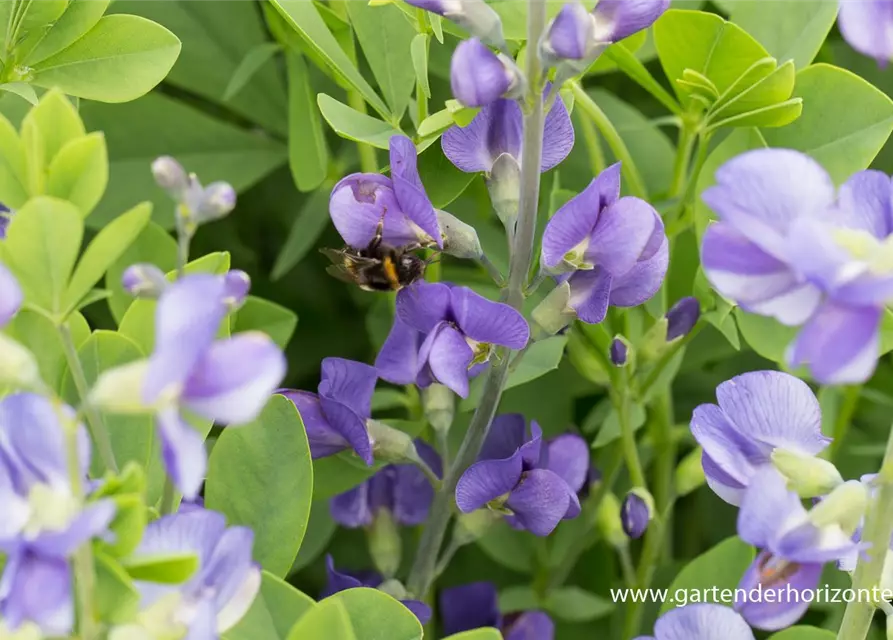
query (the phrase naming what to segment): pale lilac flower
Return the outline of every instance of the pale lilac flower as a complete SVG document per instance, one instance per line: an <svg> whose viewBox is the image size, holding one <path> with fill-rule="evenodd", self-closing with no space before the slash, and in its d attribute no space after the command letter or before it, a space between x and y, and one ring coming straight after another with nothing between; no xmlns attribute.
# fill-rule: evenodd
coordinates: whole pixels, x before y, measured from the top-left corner
<svg viewBox="0 0 893 640"><path fill-rule="evenodd" d="M620 163L608 168L595 178L585 190L561 207L547 224L542 240L542 266L555 273L572 272L568 279L571 290L569 305L585 323L601 323L606 316L609 306L632 307L647 301L659 290L668 267L668 242L660 216L646 201L633 197L620 197Z"/></svg>
<svg viewBox="0 0 893 640"><path fill-rule="evenodd" d="M595 38L600 42L616 42L651 26L668 8L671 0L599 0L593 12L595 23Z"/></svg>
<svg viewBox="0 0 893 640"><path fill-rule="evenodd" d="M692 604L669 610L656 621L653 636L641 636L635 640L715 640L719 637L723 640L754 640L754 635L747 623L737 612L725 605L705 604Z"/></svg>
<svg viewBox="0 0 893 640"><path fill-rule="evenodd" d="M517 414L508 414L496 417L476 462L464 472L456 487L456 502L460 512L467 513L486 507L506 514L508 523L517 528L529 530L536 535L545 536L552 532L562 519L572 519L580 513L580 505L577 494L585 483L589 469L589 448L581 437L571 434L563 435L543 444L541 429L535 421L531 422L529 435L524 416Z"/></svg>
<svg viewBox="0 0 893 640"><path fill-rule="evenodd" d="M555 625L547 614L541 611L514 612L503 616L499 609L497 593L495 585L489 582L478 582L445 589L440 593L440 610L445 635L451 635L483 627L494 627L500 630L504 640L555 640Z"/></svg>
<svg viewBox="0 0 893 640"><path fill-rule="evenodd" d="M206 471L207 457L202 437L182 418L181 409L222 424L244 424L255 419L283 378L287 363L281 350L267 335L257 332L244 332L224 340L214 341L221 323L231 306L247 293L245 279L238 274L225 276L205 274L188 275L167 288L160 297L156 311L156 331L155 348L149 360L143 390L143 403L156 408L156 418L161 437L163 457L168 471L187 500L197 495Z"/></svg>
<svg viewBox="0 0 893 640"><path fill-rule="evenodd" d="M708 484L719 497L731 504L738 505L755 474L763 467L771 465L771 455L776 448L806 455L816 455L827 447L831 440L821 433L821 408L811 389L802 381L788 374L775 371L757 371L743 374L719 385L716 391L718 405L704 403L694 410L691 425L692 434L703 449L702 461Z"/></svg>
<svg viewBox="0 0 893 640"><path fill-rule="evenodd" d="M141 616L172 633L186 631L186 637L204 640L214 640L238 623L250 608L259 591L261 583L261 569L252 559L253 533L249 528L239 526L227 527L224 517L217 512L194 507L187 511L163 517L149 524L139 545L132 555L132 560L144 560L176 554L194 554L198 560L198 570L183 584L165 584L136 581L135 585L141 596Z"/></svg>
<svg viewBox="0 0 893 640"><path fill-rule="evenodd" d="M466 30L473 36L494 47L505 48L505 44L501 20L498 14L483 0L407 0L408 4L426 10L444 17L454 22Z"/></svg>
<svg viewBox="0 0 893 640"><path fill-rule="evenodd" d="M802 593L816 589L824 563L837 561L859 547L837 523L819 525L811 519L796 493L789 491L782 475L771 466L760 469L753 477L742 501L737 523L738 533L742 540L758 548L759 553L737 587L748 591L760 587L764 593L760 601L741 599L735 603L735 608L749 624L757 628L774 631L791 625L801 617L809 606L810 599L789 597L788 589ZM775 591L775 597L766 597L768 591Z"/></svg>
<svg viewBox="0 0 893 640"><path fill-rule="evenodd" d="M327 358L322 361L321 378L317 394L296 390L280 390L279 392L294 403L302 417L314 459L329 456L351 448L368 466L373 463L372 445L365 422L371 417L371 400L377 380L376 370L369 365L341 358Z"/></svg>
<svg viewBox="0 0 893 640"><path fill-rule="evenodd" d="M499 99L483 108L466 127L452 126L442 136L441 143L444 154L459 170L470 173L490 172L497 160L503 154L507 154L522 164L522 141L523 115L517 101L506 99ZM555 167L567 157L574 145L574 131L569 114L561 100L557 100L545 117L541 171L545 172Z"/></svg>
<svg viewBox="0 0 893 640"><path fill-rule="evenodd" d="M443 246L442 235L435 210L426 193L418 173L416 148L410 139L400 134L390 137L390 161L391 177L370 173L356 173L347 176L336 184L330 196L329 210L333 223L348 246L363 249L375 238L379 225L383 223L382 240L386 245L399 246L418 244Z"/></svg>
<svg viewBox="0 0 893 640"><path fill-rule="evenodd" d="M236 192L230 184L222 181L211 183L206 187L201 184L195 174L187 174L182 165L170 156L161 156L152 162L151 169L156 182L179 206L178 215L184 216L194 225L224 217L234 209L236 202Z"/></svg>
<svg viewBox="0 0 893 640"><path fill-rule="evenodd" d="M523 85L521 74L512 60L501 54L494 53L478 39L474 38L459 43L452 57L450 77L453 96L465 107L484 107L503 97L513 97Z"/></svg>
<svg viewBox="0 0 893 640"><path fill-rule="evenodd" d="M716 173L717 185L704 192L703 199L717 214L721 221L707 228L702 247L702 263L710 283L724 296L738 303L746 311L775 318L783 324L804 327L787 351L789 366L808 364L813 378L823 383L863 382L873 373L879 353L879 324L886 303L893 299L893 262L888 258L893 226L890 177L876 171L861 171L850 178L836 194L831 178L819 164L801 152L781 149L766 149L745 153L722 166Z"/></svg>
<svg viewBox="0 0 893 640"><path fill-rule="evenodd" d="M23 293L16 279L3 263L0 263L0 327L6 325L16 314L20 308L23 302Z"/></svg>
<svg viewBox="0 0 893 640"><path fill-rule="evenodd" d="M423 523L427 518L434 496L434 489L420 469L415 464L395 464L384 467L371 478L353 489L336 496L330 500L330 512L336 522L348 528L365 527L371 525L378 511L383 510L389 511L395 522L404 526L415 526ZM435 450L422 440L415 440L415 448L422 459L439 477L442 472L441 459Z"/></svg>
<svg viewBox="0 0 893 640"><path fill-rule="evenodd" d="M157 299L170 284L167 280L163 271L153 264L145 263L131 265L123 272L121 280L122 286L127 293L135 297L142 298Z"/></svg>
<svg viewBox="0 0 893 640"><path fill-rule="evenodd" d="M859 52L876 59L883 66L893 57L893 0L841 0L838 25L843 36L850 45Z"/></svg>
<svg viewBox="0 0 893 640"><path fill-rule="evenodd" d="M495 344L517 350L527 345L529 338L529 327L523 316L510 306L490 301L468 288L438 283L418 283L397 294L397 312L393 327L376 360L375 366L381 378L397 384L417 384L424 388L437 381L463 397L467 397L469 390L469 377L477 372L477 366L488 362Z"/></svg>
<svg viewBox="0 0 893 640"><path fill-rule="evenodd" d="M543 43L543 47L550 57L560 59L581 60L590 56L594 45L595 22L592 16L580 2L572 1L565 4L548 27Z"/></svg>
<svg viewBox="0 0 893 640"><path fill-rule="evenodd" d="M115 513L114 501L101 500L84 504L71 486L66 428L60 422L60 416L74 420L74 411L68 406L55 407L49 400L36 394L20 393L6 396L0 403L0 502L3 514L0 520L0 553L6 556L6 562L0 580L0 619L13 630L28 622L35 623L47 635L66 636L71 632L74 621L71 558L79 547L94 538L105 536ZM89 439L82 426L77 426L79 472L86 479L90 455Z"/></svg>

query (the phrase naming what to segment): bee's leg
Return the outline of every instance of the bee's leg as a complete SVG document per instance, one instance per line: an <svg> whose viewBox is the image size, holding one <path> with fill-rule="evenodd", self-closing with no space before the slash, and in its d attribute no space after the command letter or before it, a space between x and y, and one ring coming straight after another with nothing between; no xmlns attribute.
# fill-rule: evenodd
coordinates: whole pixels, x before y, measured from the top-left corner
<svg viewBox="0 0 893 640"><path fill-rule="evenodd" d="M384 218L386 213L386 209L382 214L382 215L377 225L375 235L373 239L370 243L368 248L371 250L377 249L382 243L383 238Z"/></svg>

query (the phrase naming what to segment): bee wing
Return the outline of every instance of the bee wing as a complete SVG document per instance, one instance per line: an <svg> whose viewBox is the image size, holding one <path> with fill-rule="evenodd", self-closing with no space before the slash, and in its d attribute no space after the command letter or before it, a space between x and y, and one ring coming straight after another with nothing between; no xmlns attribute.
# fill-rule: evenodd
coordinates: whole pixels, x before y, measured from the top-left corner
<svg viewBox="0 0 893 640"><path fill-rule="evenodd" d="M375 265L378 261L377 259L353 254L345 250L339 250L328 248L321 248L320 252L327 256L336 266L343 268L352 267L358 269Z"/></svg>
<svg viewBox="0 0 893 640"><path fill-rule="evenodd" d="M337 265L333 264L328 266L326 269L327 273L343 282L351 284L356 284L356 279L347 268L342 265Z"/></svg>

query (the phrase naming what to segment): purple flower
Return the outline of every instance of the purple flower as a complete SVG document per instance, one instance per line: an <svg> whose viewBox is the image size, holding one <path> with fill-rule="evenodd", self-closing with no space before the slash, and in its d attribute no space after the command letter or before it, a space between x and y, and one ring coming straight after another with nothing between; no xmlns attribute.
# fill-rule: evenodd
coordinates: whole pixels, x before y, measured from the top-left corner
<svg viewBox="0 0 893 640"><path fill-rule="evenodd" d="M247 292L244 277L230 273L227 277L202 274L188 275L167 288L160 297L156 311L156 334L155 349L149 360L143 390L143 403L155 407L166 467L185 498L192 499L197 495L206 471L207 459L203 439L182 417L180 410L185 409L206 419L225 424L243 424L254 420L283 378L287 363L281 350L267 335L257 332L244 332L225 340L215 341L216 334L233 301Z"/></svg>
<svg viewBox="0 0 893 640"><path fill-rule="evenodd" d="M390 138L390 159L391 177L369 173L358 173L349 175L337 183L330 194L329 210L333 223L347 245L358 248L365 248L375 237L379 224L383 223L382 238L384 243L394 246L435 244L442 249L443 243L441 231L434 208L427 195L418 173L416 149L411 140L403 135L395 135Z"/></svg>
<svg viewBox="0 0 893 640"><path fill-rule="evenodd" d="M348 528L357 528L371 525L377 512L382 509L389 511L397 523L406 526L415 526L423 523L427 518L434 495L434 491L429 482L417 466L411 464L387 465L364 483L331 499L330 512L335 521ZM442 473L441 459L435 450L422 440L415 440L416 449L422 459L439 477Z"/></svg>
<svg viewBox="0 0 893 640"><path fill-rule="evenodd" d="M628 347L626 342L619 338L614 338L611 344L609 353L612 364L619 367L626 365L628 357Z"/></svg>
<svg viewBox="0 0 893 640"><path fill-rule="evenodd" d="M624 307L637 306L652 297L660 288L668 267L668 243L660 216L646 201L632 197L620 198L620 163L606 169L582 192L559 209L546 226L542 244L542 265L557 273L573 271L569 278L571 293L569 306L575 310L579 319L588 323L599 323L603 321L610 305Z"/></svg>
<svg viewBox="0 0 893 640"><path fill-rule="evenodd" d="M786 592L789 588L800 593L816 589L824 563L837 560L859 547L838 524L816 523L810 517L797 494L787 489L785 480L773 467L766 467L754 475L742 501L737 523L738 533L742 540L761 550L742 578L737 588L747 590L762 588L763 598L746 598L735 603L735 608L751 626L766 630L778 630L793 624L804 614L810 602L804 597L792 598ZM766 591L775 591L775 597L766 597Z"/></svg>
<svg viewBox="0 0 893 640"><path fill-rule="evenodd" d="M23 300L23 293L16 279L10 271L0 262L0 327L6 325L15 315L21 307Z"/></svg>
<svg viewBox="0 0 893 640"><path fill-rule="evenodd" d="M780 149L764 149L743 154L725 164L716 173L717 185L704 192L703 199L721 219L707 229L702 248L702 263L709 280L718 291L752 313L772 317L789 326L805 325L786 354L791 367L807 363L814 378L823 383L861 382L869 378L875 367L879 350L879 325L885 304L893 298L893 266L887 256L893 224L890 177L874 170L855 173L836 194L830 176L814 160L799 152Z"/></svg>
<svg viewBox="0 0 893 640"><path fill-rule="evenodd" d="M138 581L134 583L141 595L141 617L151 619L154 612L175 630L185 627L189 638L215 639L239 622L252 605L261 585L261 569L252 559L253 533L248 527L235 526L227 528L224 517L219 513L195 507L187 512L163 517L149 524L138 547L133 554L133 560L175 554L194 554L198 560L198 570L183 584L161 584Z"/></svg>
<svg viewBox="0 0 893 640"><path fill-rule="evenodd" d="M480 39L487 44L499 48L505 48L505 44L501 20L498 14L483 0L406 0L409 4L442 16L454 22L466 30L473 36Z"/></svg>
<svg viewBox="0 0 893 640"><path fill-rule="evenodd" d="M646 500L638 492L632 491L627 494L621 507L621 518L624 531L629 538L636 539L640 538L646 531L651 519L651 508Z"/></svg>
<svg viewBox="0 0 893 640"><path fill-rule="evenodd" d="M666 316L668 322L666 339L669 342L685 336L690 332L697 322L700 316L700 304L697 298L691 297L681 298L667 313Z"/></svg>
<svg viewBox="0 0 893 640"><path fill-rule="evenodd" d="M533 421L528 435L524 417L518 414L506 414L495 419L476 463L467 469L458 482L456 489L456 502L461 512L467 513L486 507L506 514L508 522L516 528L528 530L539 536L545 536L552 532L561 520L575 517L581 512L577 493L586 481L589 468L589 456L588 447L583 439L576 435L566 434L549 441L543 446L541 428Z"/></svg>
<svg viewBox="0 0 893 640"><path fill-rule="evenodd" d="M68 406L56 407L44 397L27 392L6 396L0 403L0 503L3 513L0 523L0 552L7 557L0 581L0 618L13 630L28 622L36 623L46 635L69 635L74 621L72 574L69 559L81 545L105 534L115 513L115 505L110 499L84 504L69 483L66 428L60 423L60 415L74 421L75 412ZM81 475L86 478L90 453L89 439L82 426L78 426L79 463Z"/></svg>
<svg viewBox="0 0 893 640"><path fill-rule="evenodd" d="M11 221L11 210L7 207L4 204L0 203L0 240L5 239L8 226Z"/></svg>
<svg viewBox="0 0 893 640"><path fill-rule="evenodd" d="M692 604L670 610L657 620L653 636L642 636L636 640L712 640L719 638L726 640L754 640L753 633L745 620L731 608L715 604Z"/></svg>
<svg viewBox="0 0 893 640"><path fill-rule="evenodd" d="M743 374L719 385L716 391L718 405L704 403L694 410L691 427L694 437L703 448L702 461L708 484L719 497L731 504L738 505L755 474L764 466L771 466L771 455L776 448L807 455L817 455L832 441L821 433L821 412L818 401L808 386L802 381L790 375L775 371L760 371Z"/></svg>
<svg viewBox="0 0 893 640"><path fill-rule="evenodd" d="M294 403L302 417L310 444L312 457L316 459L332 455L350 448L369 466L373 461L372 447L365 423L371 417L371 400L377 380L376 370L369 365L340 358L325 358L322 363L321 380L317 393L293 390L279 391Z"/></svg>
<svg viewBox="0 0 893 640"><path fill-rule="evenodd" d="M590 57L595 44L594 40L595 24L593 17L580 2L573 1L565 4L549 26L543 44L543 49L549 57L558 59L579 60Z"/></svg>
<svg viewBox="0 0 893 640"><path fill-rule="evenodd" d="M503 154L508 154L521 164L523 117L519 104L513 100L499 99L483 108L466 127L453 126L444 133L441 141L443 152L452 163L462 171L470 173L484 172L489 173L498 158ZM568 156L574 145L574 131L568 112L561 100L557 100L545 118L541 171L545 172L556 166Z"/></svg>
<svg viewBox="0 0 893 640"><path fill-rule="evenodd" d="M424 388L437 381L464 398L469 394L469 378L475 371L476 366L488 362L495 344L517 350L527 345L529 337L529 326L521 314L508 305L489 301L468 288L438 283L419 283L401 291L397 295L397 314L391 331L376 360L375 366L382 378L396 384L417 384Z"/></svg>
<svg viewBox="0 0 893 640"><path fill-rule="evenodd" d="M893 56L893 0L841 0L838 24L842 34L849 44L859 52L877 59L879 64L886 64Z"/></svg>
<svg viewBox="0 0 893 640"><path fill-rule="evenodd" d="M595 23L595 39L600 42L616 42L651 26L668 8L671 0L599 0L593 12Z"/></svg>
<svg viewBox="0 0 893 640"><path fill-rule="evenodd" d="M170 156L162 156L153 161L151 168L156 183L168 193L172 199L182 207L180 213L187 216L193 225L224 217L234 209L236 202L236 192L229 183L220 181L212 183L205 188L194 174L187 174L182 165Z"/></svg>
<svg viewBox="0 0 893 640"><path fill-rule="evenodd" d="M484 107L505 96L513 96L522 84L521 75L513 61L502 54L495 54L479 40L474 38L460 42L455 51L451 61L451 86L454 97L466 107Z"/></svg>
<svg viewBox="0 0 893 640"><path fill-rule="evenodd" d="M321 595L322 598L328 597L336 593L350 589L364 587L375 588L381 585L383 581L380 575L373 571L358 573L339 572L334 565L334 561L331 555L326 555L327 583L324 591ZM424 626L430 620L432 613L430 607L421 601L407 599L400 602L415 615Z"/></svg>
<svg viewBox="0 0 893 640"><path fill-rule="evenodd" d="M451 636L462 632L484 627L493 627L501 630L504 640L554 640L555 634L554 624L546 613L539 611L517 612L503 616L499 610L497 593L495 585L489 582L477 582L444 589L440 595L440 610L445 634Z"/></svg>

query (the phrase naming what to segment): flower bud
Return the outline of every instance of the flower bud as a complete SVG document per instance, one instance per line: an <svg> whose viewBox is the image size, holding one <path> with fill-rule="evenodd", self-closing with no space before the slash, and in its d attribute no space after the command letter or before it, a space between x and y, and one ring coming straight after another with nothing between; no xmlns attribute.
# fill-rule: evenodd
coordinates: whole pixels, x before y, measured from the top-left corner
<svg viewBox="0 0 893 640"><path fill-rule="evenodd" d="M503 54L495 54L478 39L473 38L460 43L453 55L451 63L451 86L454 97L466 107L483 107L504 96L513 97L520 95L524 87L523 79L519 70L512 60Z"/></svg>
<svg viewBox="0 0 893 640"><path fill-rule="evenodd" d="M224 284L224 300L228 307L235 309L241 306L247 296L251 286L251 280L246 272L239 270L230 270L223 276Z"/></svg>
<svg viewBox="0 0 893 640"><path fill-rule="evenodd" d="M537 327L548 337L556 334L570 324L576 316L574 310L569 306L570 292L570 286L568 282L564 282L555 287L532 311L531 317Z"/></svg>
<svg viewBox="0 0 893 640"><path fill-rule="evenodd" d="M650 494L644 488L638 487L627 493L621 508L621 517L623 529L627 536L633 539L640 538L646 531L653 514L653 500Z"/></svg>
<svg viewBox="0 0 893 640"><path fill-rule="evenodd" d="M423 403L426 418L436 432L441 433L447 433L451 427L455 414L455 394L447 387L438 383L434 383L422 391Z"/></svg>
<svg viewBox="0 0 893 640"><path fill-rule="evenodd" d="M599 505L596 516L596 527L604 539L612 546L616 548L620 548L625 547L628 543L628 538L624 530L623 523L621 519L621 506L616 496L613 493L607 492Z"/></svg>
<svg viewBox="0 0 893 640"><path fill-rule="evenodd" d="M370 419L366 423L370 440L373 446L373 455L380 460L390 462L414 462L419 459L413 440L409 435L382 422Z"/></svg>
<svg viewBox="0 0 893 640"><path fill-rule="evenodd" d="M550 24L540 45L540 55L546 66L551 66L560 60L582 60L590 57L594 42L594 34L595 24L592 16L580 2L570 2L565 4Z"/></svg>
<svg viewBox="0 0 893 640"><path fill-rule="evenodd" d="M161 156L152 163L151 168L156 184L166 191L176 201L181 201L190 184L190 180L182 165L170 156Z"/></svg>
<svg viewBox="0 0 893 640"><path fill-rule="evenodd" d="M390 578L394 576L399 568L402 557L402 539L397 525L389 509L377 509L372 524L367 533L367 539L371 558L376 569L386 578Z"/></svg>
<svg viewBox="0 0 893 640"><path fill-rule="evenodd" d="M5 239L6 235L7 229L11 221L12 211L2 203L0 203L0 240Z"/></svg>
<svg viewBox="0 0 893 640"><path fill-rule="evenodd" d="M796 492L801 498L810 498L828 494L843 483L843 479L834 464L829 461L817 457L783 449L777 448L771 453L771 459L776 468L787 480L789 489Z"/></svg>
<svg viewBox="0 0 893 640"><path fill-rule="evenodd" d="M702 462L702 449L697 447L680 461L675 471L675 483L677 495L681 497L689 494L705 484L706 478Z"/></svg>
<svg viewBox="0 0 893 640"><path fill-rule="evenodd" d="M668 321L667 317L663 317L655 322L648 330L637 344L637 351L641 361L648 362L656 360L670 348L670 345L666 338L668 327Z"/></svg>
<svg viewBox="0 0 893 640"><path fill-rule="evenodd" d="M16 279L10 271L0 262L0 327L6 325L16 314L20 308L23 302L23 293Z"/></svg>
<svg viewBox="0 0 893 640"><path fill-rule="evenodd" d="M196 222L200 223L222 218L229 214L234 208L236 204L236 192L228 182L213 182L205 188L200 203L194 213Z"/></svg>
<svg viewBox="0 0 893 640"><path fill-rule="evenodd" d="M132 296L139 298L157 299L168 285L164 272L154 265L147 263L133 264L124 271L121 282L124 289Z"/></svg>
<svg viewBox="0 0 893 640"><path fill-rule="evenodd" d="M148 364L148 360L141 360L107 370L100 374L93 387L90 394L90 402L104 412L126 414L136 414L149 412L151 408L146 406L143 400L143 390Z"/></svg>
<svg viewBox="0 0 893 640"><path fill-rule="evenodd" d="M595 23L595 39L601 42L616 42L650 26L666 11L670 4L670 0L599 0L593 12Z"/></svg>
<svg viewBox="0 0 893 640"><path fill-rule="evenodd" d="M867 486L858 481L852 480L843 483L836 488L809 511L809 519L817 528L836 524L848 535L854 533L861 523L867 509L869 498Z"/></svg>
<svg viewBox="0 0 893 640"><path fill-rule="evenodd" d="M376 590L386 593L396 600L406 600L408 597L408 593L404 585L399 580L393 579L387 579L378 586Z"/></svg>
<svg viewBox="0 0 893 640"><path fill-rule="evenodd" d="M520 166L516 158L507 153L503 153L497 157L487 177L486 182L493 207L509 234L513 235L519 209L521 174Z"/></svg>
<svg viewBox="0 0 893 640"><path fill-rule="evenodd" d="M700 304L696 297L685 297L678 301L666 314L667 324L666 341L669 342L688 335L699 319L700 315Z"/></svg>
<svg viewBox="0 0 893 640"><path fill-rule="evenodd" d="M498 14L483 0L406 0L408 4L421 8L449 19L462 27L472 35L489 45L501 49L505 48L505 44L501 20Z"/></svg>
<svg viewBox="0 0 893 640"><path fill-rule="evenodd" d="M610 359L613 365L621 368L627 364L629 347L628 342L622 336L618 336L613 339L610 348Z"/></svg>
<svg viewBox="0 0 893 640"><path fill-rule="evenodd" d="M443 252L454 257L465 259L478 259L484 254L475 228L465 223L446 211L436 210L437 217L444 239Z"/></svg>
<svg viewBox="0 0 893 640"><path fill-rule="evenodd" d="M606 385L610 379L604 365L604 358L600 356L598 349L583 332L583 325L577 322L567 333L568 339L566 351L570 362L575 369L584 377L597 385Z"/></svg>
<svg viewBox="0 0 893 640"><path fill-rule="evenodd" d="M461 546L477 541L485 535L493 524L502 519L502 516L498 513L489 509L479 509L469 513L461 513L457 516L455 529L453 534L455 542Z"/></svg>
<svg viewBox="0 0 893 640"><path fill-rule="evenodd" d="M26 347L4 334L0 334L0 385L8 385L28 389L40 389L43 385L36 358Z"/></svg>

